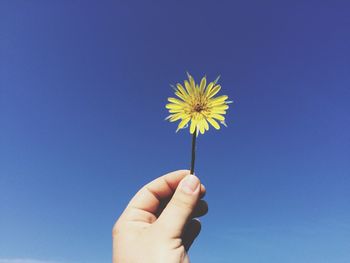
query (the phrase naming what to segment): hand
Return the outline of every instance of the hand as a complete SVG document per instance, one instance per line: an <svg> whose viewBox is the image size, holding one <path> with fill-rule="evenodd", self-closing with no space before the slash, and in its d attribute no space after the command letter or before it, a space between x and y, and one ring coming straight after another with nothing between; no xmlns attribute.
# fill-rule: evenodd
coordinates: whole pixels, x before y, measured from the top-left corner
<svg viewBox="0 0 350 263"><path fill-rule="evenodd" d="M165 175L154 180L143 187L138 192L131 200L122 214L115 224L112 231L113 241L113 263L189 263L189 258L187 252L192 243L199 233L201 228L201 225L198 219L193 219L207 213L208 207L205 201L201 200L205 193L205 188L196 176L190 174L189 170L179 170Z"/></svg>

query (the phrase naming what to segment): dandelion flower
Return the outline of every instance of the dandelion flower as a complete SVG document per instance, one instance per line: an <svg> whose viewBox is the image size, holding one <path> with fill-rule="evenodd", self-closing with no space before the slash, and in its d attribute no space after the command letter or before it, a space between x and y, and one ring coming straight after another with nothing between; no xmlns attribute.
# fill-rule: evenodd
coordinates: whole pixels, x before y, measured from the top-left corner
<svg viewBox="0 0 350 263"><path fill-rule="evenodd" d="M190 133L192 134L196 131L198 136L199 132L203 135L209 128L209 123L216 129L220 129L218 121L225 126L226 126L224 114L229 107L227 104L232 102L230 101L226 101L229 97L225 95L214 97L220 90L221 86L217 84L218 78L215 81L211 82L207 85L206 77L203 77L200 84L196 84L192 76L188 73L188 80L184 80L184 86L179 83L174 87L175 95L179 98L174 98L172 97L168 98L169 103L166 106L170 114L166 119L173 122L180 120L176 131L190 126Z"/></svg>
<svg viewBox="0 0 350 263"><path fill-rule="evenodd" d="M220 127L219 122L226 127L225 118L226 110L230 107L227 105L233 101L227 101L228 96L224 95L213 97L220 91L221 86L217 84L219 77L214 81L207 84L207 80L205 76L201 79L200 84L196 84L195 81L191 75L187 73L189 79L184 81L184 85L177 83L175 88L173 87L177 98L169 97L168 99L169 103L165 105L170 114L166 119L171 122L180 121L176 131L189 127L190 134L193 134L192 145L192 153L191 172L192 174L194 169L195 147L195 141L199 133L203 134L209 130L209 124L218 130Z"/></svg>

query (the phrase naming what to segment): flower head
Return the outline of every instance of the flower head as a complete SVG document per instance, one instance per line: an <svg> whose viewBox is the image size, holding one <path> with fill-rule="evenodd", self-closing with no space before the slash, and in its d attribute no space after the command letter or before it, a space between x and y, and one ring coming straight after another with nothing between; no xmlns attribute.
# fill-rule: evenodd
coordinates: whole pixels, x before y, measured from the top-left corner
<svg viewBox="0 0 350 263"><path fill-rule="evenodd" d="M170 114L166 119L172 122L180 120L177 130L185 128L190 124L190 133L192 134L196 131L198 136L199 132L203 135L205 131L209 130L209 123L216 129L220 129L220 126L217 121L226 126L224 115L229 107L227 104L232 102L230 101L226 101L229 97L225 95L214 97L220 90L221 86L217 84L218 78L215 81L211 82L207 85L206 77L203 77L199 85L195 83L193 77L189 74L187 74L189 79L184 81L184 86L179 83L178 82L174 88L175 94L178 98L168 98L169 103L166 106Z"/></svg>

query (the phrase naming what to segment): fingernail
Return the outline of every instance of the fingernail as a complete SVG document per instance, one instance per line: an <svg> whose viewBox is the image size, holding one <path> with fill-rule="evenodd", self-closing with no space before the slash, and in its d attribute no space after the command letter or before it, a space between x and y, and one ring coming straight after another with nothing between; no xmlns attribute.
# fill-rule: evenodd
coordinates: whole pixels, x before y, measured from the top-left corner
<svg viewBox="0 0 350 263"><path fill-rule="evenodd" d="M200 183L199 179L195 176L191 174L190 174L185 177L181 184L181 188L185 193L189 194L193 194L199 187Z"/></svg>

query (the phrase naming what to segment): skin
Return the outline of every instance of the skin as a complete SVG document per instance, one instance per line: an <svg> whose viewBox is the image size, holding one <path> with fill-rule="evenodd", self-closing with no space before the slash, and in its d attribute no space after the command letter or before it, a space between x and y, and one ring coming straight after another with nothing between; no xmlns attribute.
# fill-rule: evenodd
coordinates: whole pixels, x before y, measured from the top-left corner
<svg viewBox="0 0 350 263"><path fill-rule="evenodd" d="M115 224L112 231L113 243L113 263L186 263L190 262L189 257L187 253L191 245L200 232L201 226L200 221L194 217L199 217L207 213L208 209L207 203L202 199L205 194L205 187L201 184L199 179L194 175L190 175L190 170L179 170L167 174L158 178L141 188L131 200Z"/></svg>

